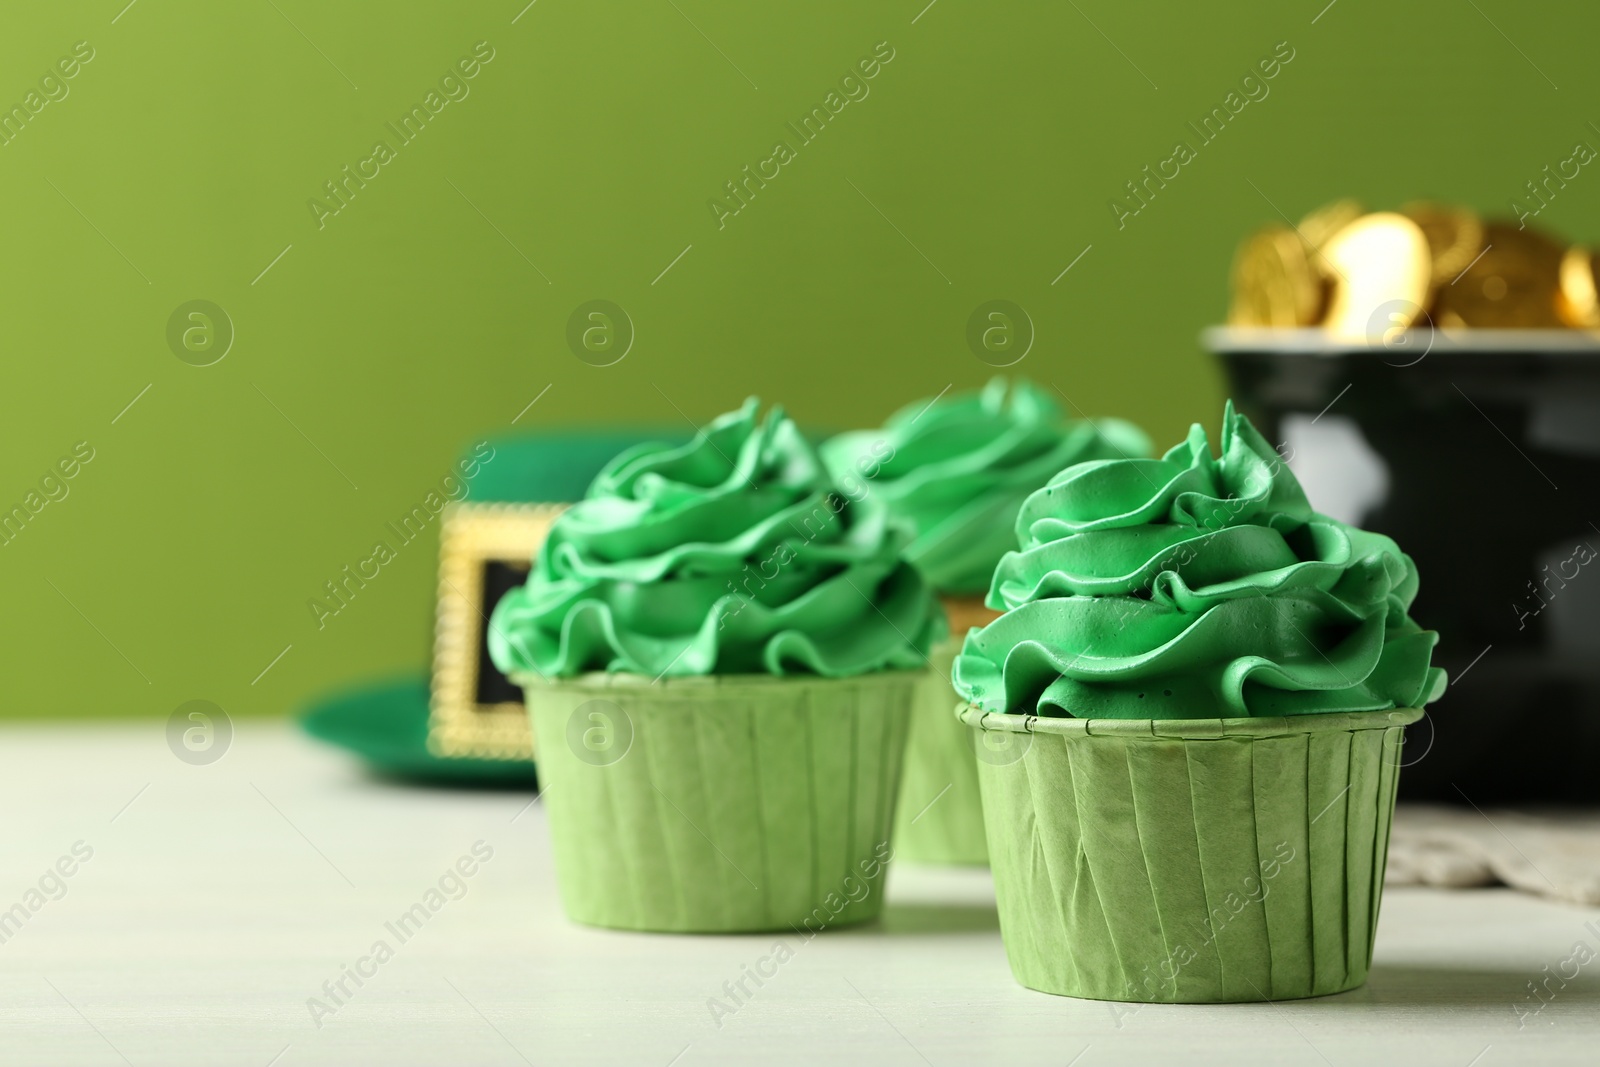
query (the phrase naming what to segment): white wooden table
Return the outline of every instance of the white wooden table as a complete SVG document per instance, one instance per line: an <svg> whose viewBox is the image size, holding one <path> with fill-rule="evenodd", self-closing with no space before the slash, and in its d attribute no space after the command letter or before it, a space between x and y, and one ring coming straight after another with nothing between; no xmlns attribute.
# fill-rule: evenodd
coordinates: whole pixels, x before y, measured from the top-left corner
<svg viewBox="0 0 1600 1067"><path fill-rule="evenodd" d="M1546 979L1582 940L1600 953L1600 913L1501 891L1391 891L1386 897L1372 981L1361 990L1316 1001L1236 1006L1117 1006L1052 997L1018 987L1007 969L986 872L896 866L882 925L789 941L796 954L731 1014L715 1020L707 1002L773 949L774 937L671 937L594 931L567 924L557 901L542 810L525 794L410 788L371 780L345 755L319 747L281 723L243 723L221 761L197 768L169 752L160 722L138 724L0 727L0 911L22 903L27 918L0 921L0 1064L207 1065L611 1063L687 1067L703 1063L1040 1064L1285 1064L1437 1067L1600 1063L1600 958L1586 966L1533 1017L1527 982ZM402 941L388 928L480 842L494 852ZM369 974L333 1000L346 966ZM392 958L361 962L380 939L394 948Z"/></svg>

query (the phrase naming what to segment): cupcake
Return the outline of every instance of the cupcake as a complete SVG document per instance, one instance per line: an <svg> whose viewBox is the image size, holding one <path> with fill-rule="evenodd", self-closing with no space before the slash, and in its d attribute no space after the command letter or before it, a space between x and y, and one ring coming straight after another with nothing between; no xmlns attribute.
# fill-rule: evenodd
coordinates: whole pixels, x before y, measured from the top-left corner
<svg viewBox="0 0 1600 1067"><path fill-rule="evenodd" d="M906 555L939 594L948 618L951 637L936 646L915 703L894 837L897 857L921 862L979 864L988 862L971 732L950 717L957 698L950 686L951 665L966 631L996 617L983 600L996 564L1014 544L1015 515L1028 494L1065 466L1088 460L1149 456L1151 444L1141 431L1122 420L1076 421L1068 418L1052 396L1028 382L995 378L980 392L919 400L896 412L881 430L844 433L823 444L822 454L838 485L863 506L909 522L916 533Z"/></svg>
<svg viewBox="0 0 1600 1067"><path fill-rule="evenodd" d="M980 776L1002 931L1013 973L1023 985L1053 993L1107 1000L1188 1002L1272 1000L1340 992L1362 984L1370 965L1404 729L1445 688L1445 674L1429 664L1437 637L1406 614L1419 588L1415 564L1390 540L1316 513L1272 446L1228 405L1218 459L1200 426L1160 460L1110 460L1070 466L1029 497L1016 521L1020 549L1006 555L995 572L987 603L1004 614L967 637L953 672L961 719L982 732Z"/></svg>
<svg viewBox="0 0 1600 1067"><path fill-rule="evenodd" d="M641 930L725 932L828 927L874 918L881 907L888 841L912 694L930 646L944 635L936 599L903 554L909 534L883 515L861 510L833 488L818 456L790 420L775 408L761 419L754 399L681 446L639 445L608 462L582 500L558 517L525 585L503 597L492 617L488 647L496 665L523 685L535 735L560 892L567 915L583 924Z"/></svg>

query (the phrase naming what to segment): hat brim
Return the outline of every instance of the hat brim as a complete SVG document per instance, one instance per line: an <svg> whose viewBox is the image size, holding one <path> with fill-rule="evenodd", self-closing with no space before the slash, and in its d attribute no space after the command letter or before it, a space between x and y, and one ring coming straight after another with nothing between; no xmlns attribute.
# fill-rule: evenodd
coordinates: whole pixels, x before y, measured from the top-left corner
<svg viewBox="0 0 1600 1067"><path fill-rule="evenodd" d="M430 753L427 744L430 692L426 676L415 676L369 684L326 696L307 708L299 717L300 726L311 736L354 753L376 773L422 784L492 788L537 788L536 769L532 762L469 758L443 758Z"/></svg>

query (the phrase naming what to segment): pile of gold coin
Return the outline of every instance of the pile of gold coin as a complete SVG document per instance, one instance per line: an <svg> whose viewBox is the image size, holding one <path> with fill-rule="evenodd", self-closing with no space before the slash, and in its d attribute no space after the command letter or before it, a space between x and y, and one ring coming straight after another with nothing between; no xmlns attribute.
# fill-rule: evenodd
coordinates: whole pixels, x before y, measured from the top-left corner
<svg viewBox="0 0 1600 1067"><path fill-rule="evenodd" d="M1339 338L1382 343L1393 331L1413 328L1600 329L1600 298L1597 294L1596 259L1587 248L1565 245L1532 228L1506 221L1484 220L1466 209L1433 203L1410 203L1397 212L1368 212L1354 201L1342 200L1317 209L1294 226L1270 225L1243 242L1233 262L1230 326L1289 328L1320 327Z"/></svg>

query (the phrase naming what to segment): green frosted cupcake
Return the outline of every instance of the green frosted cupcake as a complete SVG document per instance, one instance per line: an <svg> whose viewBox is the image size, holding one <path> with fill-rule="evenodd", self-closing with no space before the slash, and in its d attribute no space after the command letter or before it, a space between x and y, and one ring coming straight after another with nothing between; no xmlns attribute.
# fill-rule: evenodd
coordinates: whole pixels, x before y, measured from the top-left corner
<svg viewBox="0 0 1600 1067"><path fill-rule="evenodd" d="M944 633L933 593L902 555L909 535L881 514L864 511L833 489L816 453L780 410L759 418L753 401L717 420L685 446L642 445L620 454L602 470L585 497L557 520L525 586L503 597L490 624L489 645L495 664L523 684L535 732L562 900L570 918L590 925L646 930L723 932L826 927L871 919L880 912L889 835L912 693L929 649Z"/></svg>
<svg viewBox="0 0 1600 1067"><path fill-rule="evenodd" d="M892 415L882 429L841 434L822 445L822 457L842 490L865 506L911 523L916 535L906 554L942 598L952 635L932 650L928 677L917 687L894 839L898 857L921 862L979 864L989 862L971 733L950 717L956 697L949 684L951 666L966 631L996 617L982 602L996 564L1015 544L1013 532L1017 512L1029 494L1065 466L1089 460L1149 456L1151 443L1140 430L1121 420L1076 421L1068 417L1052 395L1029 383L995 378L982 391L915 401Z"/></svg>
<svg viewBox="0 0 1600 1067"><path fill-rule="evenodd" d="M958 717L979 730L980 777L1002 929L1013 972L1022 984L1049 992L1108 1000L1197 1002L1283 999L1339 992L1362 984L1370 965L1404 726L1444 690L1445 674L1429 664L1436 636L1406 614L1419 586L1414 565L1391 540L1315 513L1275 450L1229 405L1218 459L1200 426L1160 460L1106 460L1069 467L1028 498L1016 521L1020 550L1007 554L995 572L988 603L1003 615L968 636L954 670L955 687L969 702Z"/></svg>

